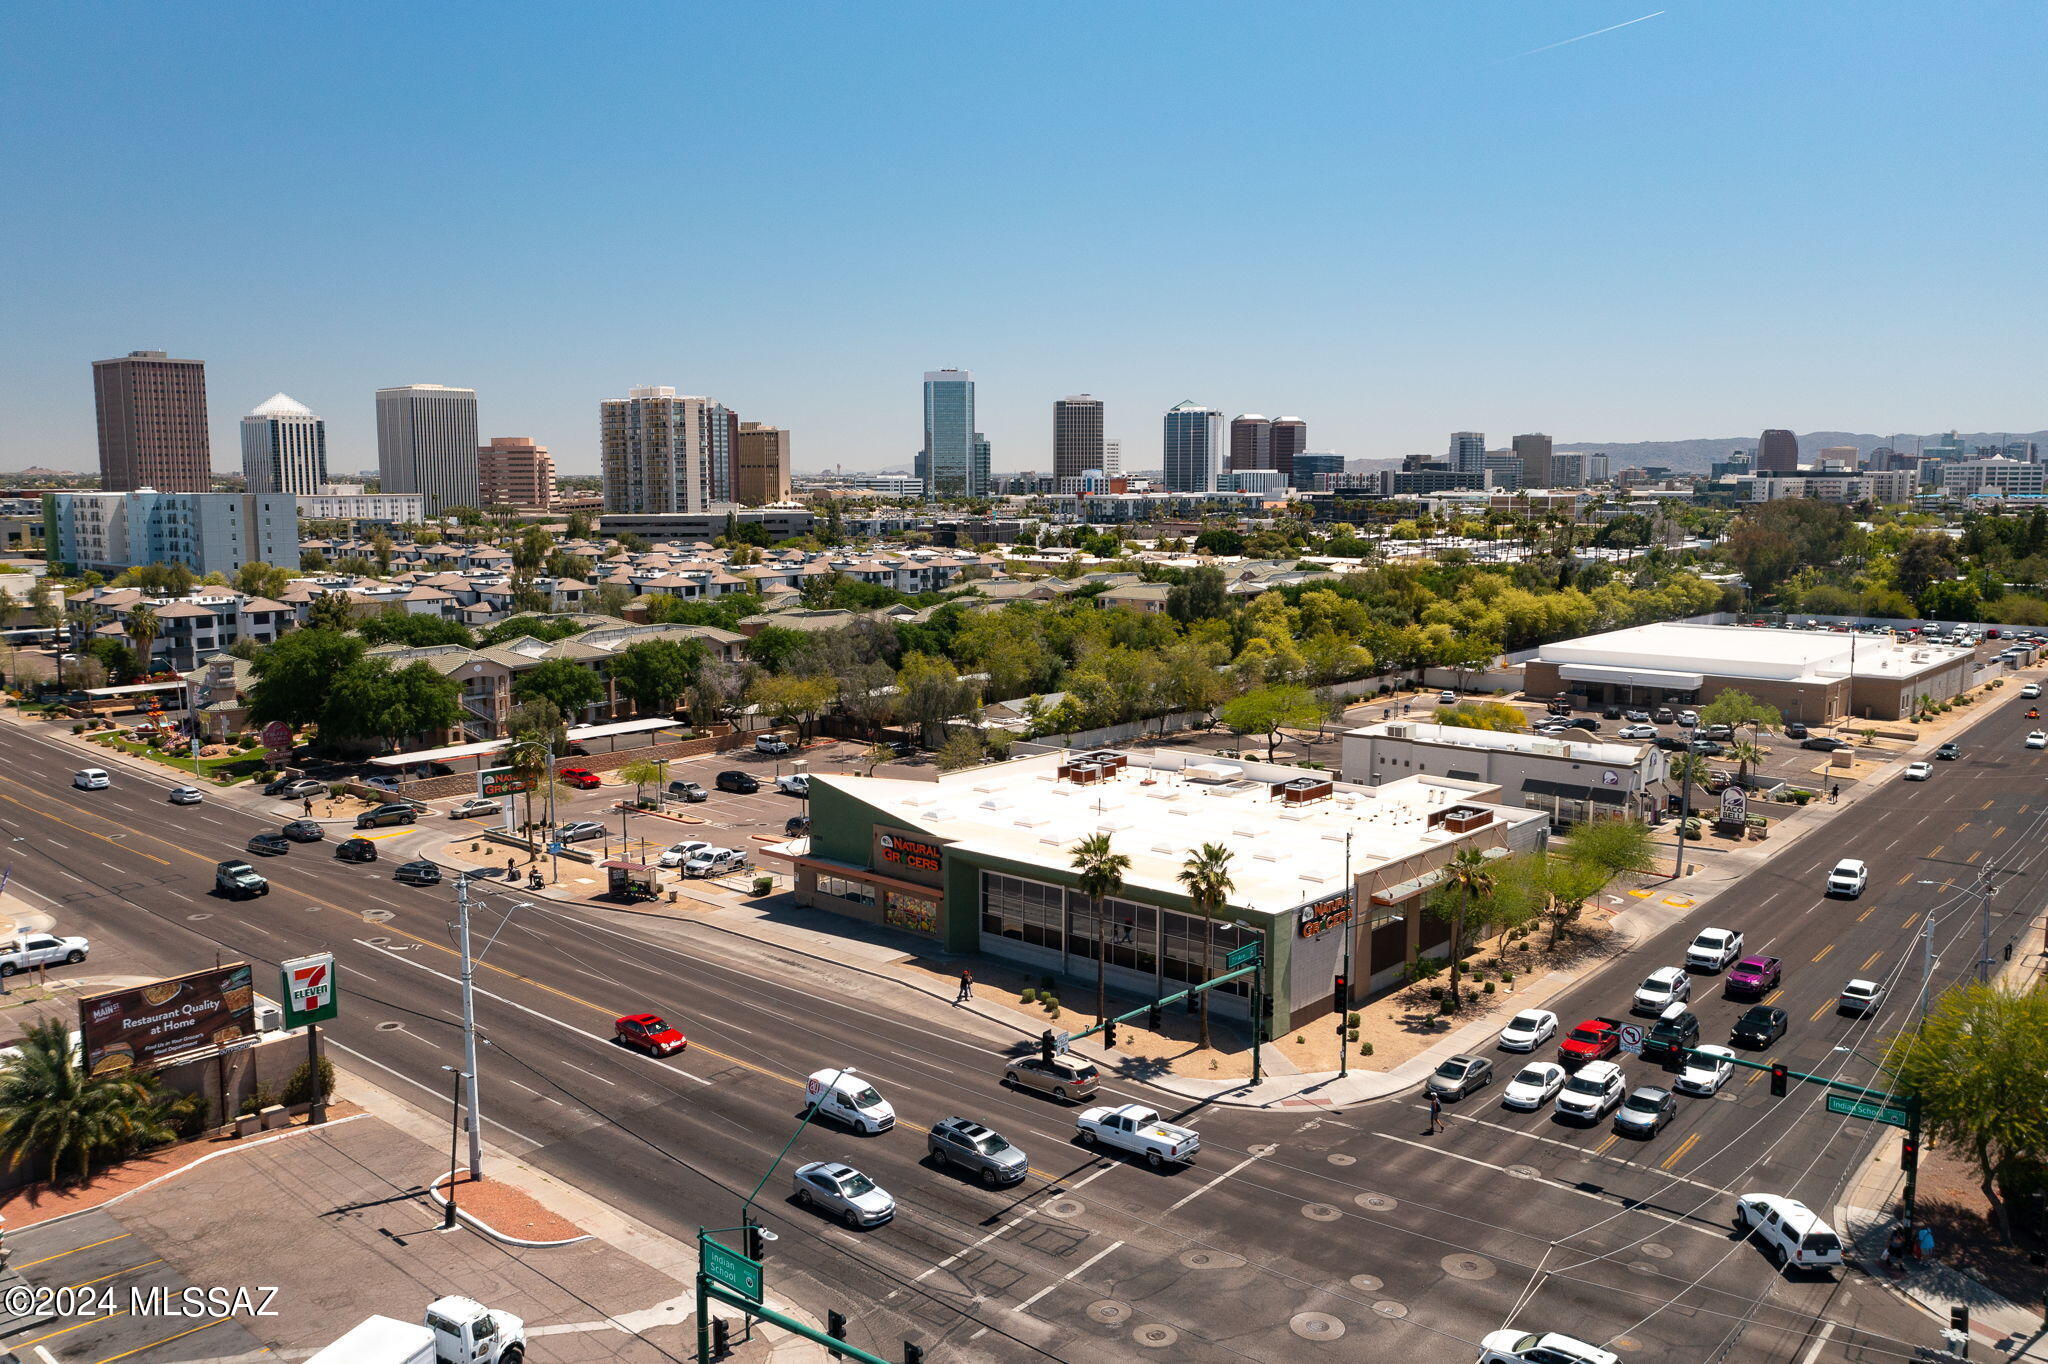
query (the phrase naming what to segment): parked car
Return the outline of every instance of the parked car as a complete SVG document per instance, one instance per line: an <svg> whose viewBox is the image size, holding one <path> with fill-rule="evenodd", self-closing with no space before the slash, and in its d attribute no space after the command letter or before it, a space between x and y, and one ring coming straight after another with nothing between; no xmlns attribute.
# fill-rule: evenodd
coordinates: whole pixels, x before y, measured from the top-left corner
<svg viewBox="0 0 2048 1364"><path fill-rule="evenodd" d="M1658 724L1687 723L1669 706L1659 706L1652 713L1653 721ZM1696 719L1689 723L1696 723Z"/></svg>
<svg viewBox="0 0 2048 1364"><path fill-rule="evenodd" d="M1732 741L1734 735L1732 726L1724 723L1715 723L1706 726L1704 737L1724 742Z"/></svg>
<svg viewBox="0 0 2048 1364"><path fill-rule="evenodd" d="M896 1209L893 1198L865 1174L844 1163L820 1161L801 1165L793 1174L793 1197L799 1206L830 1213L854 1229L877 1225L892 1218Z"/></svg>
<svg viewBox="0 0 2048 1364"><path fill-rule="evenodd" d="M1601 712L1604 719L1615 720L1623 718L1625 712L1620 705L1610 704L1603 707Z"/></svg>
<svg viewBox="0 0 2048 1364"><path fill-rule="evenodd" d="M974 1174L988 1187L1016 1183L1024 1179L1029 1169L1029 1162L1024 1152L987 1127L962 1117L947 1117L934 1123L927 1133L927 1152L939 1168L956 1167Z"/></svg>
<svg viewBox="0 0 2048 1364"><path fill-rule="evenodd" d="M1695 710L1688 708L1681 708L1675 712L1675 723L1682 727L1689 729L1697 728L1699 724L1699 716ZM1672 716L1672 712L1666 708L1661 710L1659 714L1665 716Z"/></svg>
<svg viewBox="0 0 2048 1364"><path fill-rule="evenodd" d="M1555 1036L1558 1025L1557 1015L1549 1010L1532 1009L1519 1012L1502 1030L1497 1044L1503 1050L1527 1052L1532 1051Z"/></svg>
<svg viewBox="0 0 2048 1364"><path fill-rule="evenodd" d="M778 756L789 754L792 750L791 745L778 734L764 734L755 739L754 750L759 754Z"/></svg>
<svg viewBox="0 0 2048 1364"><path fill-rule="evenodd" d="M410 825L416 822L419 813L411 804L400 802L393 802L380 805L359 815L354 826L359 829L381 827L389 825Z"/></svg>
<svg viewBox="0 0 2048 1364"><path fill-rule="evenodd" d="M1622 1101L1625 1090L1625 1078L1619 1066L1610 1061L1595 1061L1585 1065L1565 1083L1555 1102L1555 1112L1561 1118L1597 1122Z"/></svg>
<svg viewBox="0 0 2048 1364"><path fill-rule="evenodd" d="M708 800L708 793L698 782L686 780L677 780L668 783L664 793L666 799L687 803L700 803Z"/></svg>
<svg viewBox="0 0 2048 1364"><path fill-rule="evenodd" d="M1048 1062L1035 1055L1013 1058L1005 1064L1003 1083L1012 1087L1039 1091L1070 1102L1079 1102L1095 1094L1099 1086L1099 1070L1093 1063L1072 1055L1056 1055Z"/></svg>
<svg viewBox="0 0 2048 1364"><path fill-rule="evenodd" d="M1649 711L1637 708L1630 708L1623 711L1623 717L1630 722L1639 723L1649 723L1652 719Z"/></svg>
<svg viewBox="0 0 2048 1364"><path fill-rule="evenodd" d="M1519 1070L1502 1091L1501 1102L1506 1107L1527 1111L1537 1111L1555 1098L1569 1076L1564 1067L1553 1062L1532 1062Z"/></svg>
<svg viewBox="0 0 2048 1364"><path fill-rule="evenodd" d="M1785 1009L1760 1004L1751 1006L1736 1022L1731 1032L1732 1041L1736 1044L1759 1049L1767 1048L1770 1044L1785 1035L1789 1023Z"/></svg>
<svg viewBox="0 0 2048 1364"><path fill-rule="evenodd" d="M671 845L658 857L658 866L665 868L680 868L699 852L714 846L704 840L685 840Z"/></svg>
<svg viewBox="0 0 2048 1364"><path fill-rule="evenodd" d="M1827 895L1854 898L1861 895L1867 884L1868 876L1867 866L1861 859L1845 858L1839 861L1829 873L1826 890Z"/></svg>
<svg viewBox="0 0 2048 1364"><path fill-rule="evenodd" d="M1907 765L1902 774L1904 781L1924 781L1929 779L1933 772L1933 764L1928 761L1916 761Z"/></svg>
<svg viewBox="0 0 2048 1364"><path fill-rule="evenodd" d="M1441 1098L1458 1099L1473 1091L1490 1085L1494 1079L1494 1070L1491 1060L1481 1057L1461 1054L1452 1056L1440 1064L1430 1076L1426 1085L1428 1092Z"/></svg>
<svg viewBox="0 0 2048 1364"><path fill-rule="evenodd" d="M1622 739L1637 740L1654 740L1657 736L1658 732L1654 726L1646 724L1625 725L1617 731L1617 737Z"/></svg>
<svg viewBox="0 0 2048 1364"><path fill-rule="evenodd" d="M1729 970L1723 980L1725 994L1731 996L1744 995L1759 996L1778 986L1782 978L1782 961L1772 956L1758 954L1741 958Z"/></svg>
<svg viewBox="0 0 2048 1364"><path fill-rule="evenodd" d="M784 825L784 833L786 837L793 837L806 836L810 833L811 825L810 815L799 814L788 818Z"/></svg>
<svg viewBox="0 0 2048 1364"><path fill-rule="evenodd" d="M729 770L718 773L715 782L717 789L730 793L751 794L759 791L760 783L755 777L742 771Z"/></svg>
<svg viewBox="0 0 2048 1364"><path fill-rule="evenodd" d="M1690 747L1690 741L1681 735L1659 735L1654 741L1654 745L1661 750L1679 752L1688 751Z"/></svg>
<svg viewBox="0 0 2048 1364"><path fill-rule="evenodd" d="M109 789L110 785L110 778L104 770L95 768L86 768L73 773L72 783L75 788L89 790Z"/></svg>
<svg viewBox="0 0 2048 1364"><path fill-rule="evenodd" d="M1821 1268L1842 1264L1842 1244L1839 1236L1811 1210L1797 1200L1766 1193L1750 1193L1738 1198L1734 1228L1746 1237L1754 1235L1782 1267Z"/></svg>
<svg viewBox="0 0 2048 1364"><path fill-rule="evenodd" d="M295 800L313 796L321 796L328 793L327 783L308 778L281 778L266 785L263 789L263 795Z"/></svg>
<svg viewBox="0 0 2048 1364"><path fill-rule="evenodd" d="M179 786L171 789L168 794L169 803L179 805L195 805L203 802L203 793L197 788L190 786Z"/></svg>
<svg viewBox="0 0 2048 1364"><path fill-rule="evenodd" d="M1799 747L1804 750L1829 753L1851 747L1847 741L1827 736L1812 736L1800 741Z"/></svg>
<svg viewBox="0 0 2048 1364"><path fill-rule="evenodd" d="M1696 739L1689 742L1688 749L1691 753L1702 756L1721 756L1725 751L1724 746L1719 742L1709 739Z"/></svg>
<svg viewBox="0 0 2048 1364"><path fill-rule="evenodd" d="M1785 737L1792 740L1804 740L1810 736L1810 730L1804 723L1790 722L1783 726L1783 732Z"/></svg>
<svg viewBox="0 0 2048 1364"><path fill-rule="evenodd" d="M1952 761L1960 758L1960 749L1957 743L1950 741L1942 744L1934 751L1934 757L1939 760Z"/></svg>
<svg viewBox="0 0 2048 1364"><path fill-rule="evenodd" d="M285 834L277 832L263 832L252 836L245 846L245 851L266 856L289 854L292 842Z"/></svg>
<svg viewBox="0 0 2048 1364"><path fill-rule="evenodd" d="M394 879L406 884L423 886L440 884L442 877L441 868L432 861L421 859L400 864L394 871Z"/></svg>
<svg viewBox="0 0 2048 1364"><path fill-rule="evenodd" d="M687 1040L684 1035L659 1016L651 1013L618 1017L615 1021L615 1040L646 1051L657 1057L679 1053L687 1048Z"/></svg>
<svg viewBox="0 0 2048 1364"><path fill-rule="evenodd" d="M1450 690L1441 690L1437 697L1437 705L1456 705L1459 699L1457 692Z"/></svg>
<svg viewBox="0 0 2048 1364"><path fill-rule="evenodd" d="M1661 1014L1669 1005L1688 999L1691 993L1691 979L1681 967L1661 967L1652 972L1633 994L1631 1012L1654 1015Z"/></svg>
<svg viewBox="0 0 2048 1364"><path fill-rule="evenodd" d="M89 939L83 936L57 936L44 932L31 932L0 940L0 977L10 976L18 972L62 964L76 964L85 960L90 950Z"/></svg>
<svg viewBox="0 0 2048 1364"><path fill-rule="evenodd" d="M337 844L334 855L337 860L359 863L372 863L378 861L378 853L375 843L368 839L357 837L352 837Z"/></svg>
<svg viewBox="0 0 2048 1364"><path fill-rule="evenodd" d="M1669 1090L1654 1086L1639 1086L1629 1094L1616 1111L1614 1121L1615 1131L1647 1138L1653 1136L1675 1116L1677 1107L1675 1095Z"/></svg>
<svg viewBox="0 0 2048 1364"><path fill-rule="evenodd" d="M1720 1090L1732 1074L1734 1053L1727 1048L1714 1045L1696 1047L1673 1084L1673 1088L1679 1091L1700 1096L1711 1096Z"/></svg>
<svg viewBox="0 0 2048 1364"><path fill-rule="evenodd" d="M1852 979L1845 984L1839 996L1838 1011L1860 1015L1865 1014L1880 1004L1885 994L1885 986L1880 982L1857 978Z"/></svg>
<svg viewBox="0 0 2048 1364"><path fill-rule="evenodd" d="M583 790L597 789L601 785L601 781L596 774L585 767L573 766L558 769L558 777L562 782L576 789Z"/></svg>
<svg viewBox="0 0 2048 1364"><path fill-rule="evenodd" d="M450 810L450 817L456 819L466 819L502 813L503 808L500 802L494 799L482 797L470 797L460 802Z"/></svg>
<svg viewBox="0 0 2048 1364"><path fill-rule="evenodd" d="M325 829L316 821L302 819L289 822L283 826L281 832L288 839L294 842L307 843L325 840Z"/></svg>
<svg viewBox="0 0 2048 1364"><path fill-rule="evenodd" d="M1711 972L1719 971L1740 957L1745 939L1740 931L1711 927L1701 931L1687 948L1685 962L1688 968Z"/></svg>
<svg viewBox="0 0 2048 1364"><path fill-rule="evenodd" d="M604 825L595 821L583 820L572 822L559 826L555 836L557 841L565 844L604 838L607 831Z"/></svg>

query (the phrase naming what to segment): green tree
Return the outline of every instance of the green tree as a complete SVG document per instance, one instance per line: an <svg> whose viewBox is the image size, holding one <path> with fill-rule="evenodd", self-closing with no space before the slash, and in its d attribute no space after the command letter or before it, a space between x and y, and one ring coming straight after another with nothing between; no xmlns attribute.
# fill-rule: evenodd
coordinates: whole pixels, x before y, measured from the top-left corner
<svg viewBox="0 0 2048 1364"><path fill-rule="evenodd" d="M541 696L552 702L565 716L574 717L605 696L604 684L597 675L580 664L567 659L550 659L515 677L512 689L514 697L521 702Z"/></svg>
<svg viewBox="0 0 2048 1364"><path fill-rule="evenodd" d="M24 1041L0 1072L0 1153L12 1169L32 1163L50 1183L84 1179L98 1163L171 1140L176 1135L171 1112L150 1078L132 1071L97 1076L87 1074L64 1022L52 1018L29 1026Z"/></svg>
<svg viewBox="0 0 2048 1364"><path fill-rule="evenodd" d="M804 632L776 626L765 626L743 647L748 660L771 672L783 672L789 665L791 660L806 648L809 638Z"/></svg>
<svg viewBox="0 0 2048 1364"><path fill-rule="evenodd" d="M376 563L380 575L388 575L391 568L395 546L389 535L380 529L372 533L369 539L373 558Z"/></svg>
<svg viewBox="0 0 2048 1364"><path fill-rule="evenodd" d="M1738 741L1728 745L1728 756L1734 758L1738 764L1738 782L1746 786L1752 766L1759 765L1765 760L1766 755L1763 749L1749 742Z"/></svg>
<svg viewBox="0 0 2048 1364"><path fill-rule="evenodd" d="M636 789L636 803L644 798L644 788L650 785L658 787L666 780L668 764L665 760L649 759L640 759L621 766L618 770L619 779L633 783Z"/></svg>
<svg viewBox="0 0 2048 1364"><path fill-rule="evenodd" d="M941 771L953 771L979 765L986 755L981 736L973 729L961 727L950 730L937 752L936 764Z"/></svg>
<svg viewBox="0 0 2048 1364"><path fill-rule="evenodd" d="M526 828L535 826L534 809L536 800L545 800L556 781L550 755L565 754L568 745L565 720L560 710L547 698L537 697L515 707L507 717L507 762L516 777L526 784Z"/></svg>
<svg viewBox="0 0 2048 1364"><path fill-rule="evenodd" d="M2037 1187L2048 1174L2048 1034L2048 989L2016 989L1971 983L1945 992L1933 1005L1918 1030L1893 1037L1886 1062L1904 1090L1919 1101L1925 1129L1938 1141L1967 1156L1977 1168L1981 1189L2006 1242L2013 1241L2010 1201L2025 1186Z"/></svg>
<svg viewBox="0 0 2048 1364"><path fill-rule="evenodd" d="M1260 734L1266 736L1268 760L1272 761L1278 732L1283 728L1315 726L1323 716L1322 708L1307 688L1292 683L1255 688L1225 703L1220 713L1223 723L1237 734Z"/></svg>
<svg viewBox="0 0 2048 1364"><path fill-rule="evenodd" d="M1097 961L1095 1014L1099 1023L1106 1018L1106 938L1103 903L1122 888L1124 874L1131 866L1130 856L1112 851L1111 834L1097 833L1083 838L1069 849L1080 887L1089 900L1094 926L1093 951Z"/></svg>
<svg viewBox="0 0 2048 1364"><path fill-rule="evenodd" d="M308 628L341 631L352 630L356 623L356 607L345 593L329 591L323 593L314 599L308 609Z"/></svg>
<svg viewBox="0 0 2048 1364"><path fill-rule="evenodd" d="M60 593L48 575L38 578L35 586L33 616L37 628L47 631L55 631L64 625L65 610Z"/></svg>
<svg viewBox="0 0 2048 1364"><path fill-rule="evenodd" d="M197 582L197 574L188 566L180 562L156 562L136 566L124 572L116 581L116 585L134 587L152 595L171 597L182 597L188 594Z"/></svg>
<svg viewBox="0 0 2048 1364"><path fill-rule="evenodd" d="M1496 883L1493 868L1478 848L1468 846L1460 849L1444 868L1443 878L1434 889L1428 903L1429 912L1435 916L1449 919L1451 927L1448 964L1449 975L1445 1000L1448 1011L1455 1012L1462 1008L1459 986L1466 943L1466 926L1475 902L1486 901L1494 892Z"/></svg>
<svg viewBox="0 0 2048 1364"><path fill-rule="evenodd" d="M1575 824L1564 838L1566 855L1570 860L1601 869L1610 877L1625 872L1641 873L1651 871L1656 863L1654 847L1649 827L1639 819L1602 817Z"/></svg>
<svg viewBox="0 0 2048 1364"><path fill-rule="evenodd" d="M319 720L335 678L362 656L365 645L359 637L311 626L287 634L261 651L250 661L255 680L250 690L250 719L258 725L278 720L297 728Z"/></svg>
<svg viewBox="0 0 2048 1364"><path fill-rule="evenodd" d="M905 655L897 674L898 698L904 718L920 726L920 742L929 745L930 730L946 721L966 714L977 705L978 693L973 683L961 680L950 661L913 652Z"/></svg>
<svg viewBox="0 0 2048 1364"><path fill-rule="evenodd" d="M799 739L805 738L808 725L831 704L838 690L838 682L831 677L765 674L755 680L748 692L749 703L759 708L761 714L770 718L788 718L797 722Z"/></svg>
<svg viewBox="0 0 2048 1364"><path fill-rule="evenodd" d="M635 642L606 660L604 667L622 694L631 699L640 714L671 710L694 683L703 664L707 648L698 639L657 639Z"/></svg>
<svg viewBox="0 0 2048 1364"><path fill-rule="evenodd" d="M1731 730L1753 724L1764 730L1775 730L1783 726L1782 714L1777 708L1762 702L1742 690L1731 688L1717 693L1713 700L1700 708L1699 716L1702 726L1719 724L1728 726Z"/></svg>
<svg viewBox="0 0 2048 1364"><path fill-rule="evenodd" d="M286 591L293 576L289 570L257 560L250 560L243 563L235 572L232 585L239 591L247 595L274 599Z"/></svg>
<svg viewBox="0 0 2048 1364"><path fill-rule="evenodd" d="M1202 964L1197 974L1206 981L1214 959L1214 925L1235 888L1229 869L1234 854L1225 846L1217 843L1203 843L1187 858L1175 878L1186 889L1195 911L1203 920L1203 943ZM1210 1016L1210 991L1204 990L1199 998L1200 1016L1199 1046L1205 1050L1211 1047Z"/></svg>
<svg viewBox="0 0 2048 1364"><path fill-rule="evenodd" d="M1200 620L1215 619L1228 615L1229 608L1223 572L1216 567L1200 567L1188 573L1184 582L1169 588L1166 606L1168 615L1183 626Z"/></svg>
<svg viewBox="0 0 2048 1364"><path fill-rule="evenodd" d="M159 633L160 623L157 610L146 602L141 602L132 607L125 618L125 630L134 644L138 667L145 675L151 670L153 645Z"/></svg>
<svg viewBox="0 0 2048 1364"><path fill-rule="evenodd" d="M554 540L547 530L539 526L529 526L521 533L512 550L514 566L526 573L535 573L542 567L554 546Z"/></svg>
<svg viewBox="0 0 2048 1364"><path fill-rule="evenodd" d="M593 530L593 521L589 514L583 511L570 512L565 529L565 537L571 541L589 540Z"/></svg>
<svg viewBox="0 0 2048 1364"><path fill-rule="evenodd" d="M395 643L417 648L451 644L473 647L476 640L468 627L437 615L412 613L399 607L367 615L356 628L366 643L372 645Z"/></svg>
<svg viewBox="0 0 2048 1364"><path fill-rule="evenodd" d="M863 752L862 759L867 765L866 775L871 777L876 767L894 761L896 752L891 745L884 743L875 743L868 746Z"/></svg>
<svg viewBox="0 0 2048 1364"><path fill-rule="evenodd" d="M332 678L319 718L322 742L380 740L389 748L407 736L451 729L460 723L459 684L422 661L394 671L387 657L360 657Z"/></svg>

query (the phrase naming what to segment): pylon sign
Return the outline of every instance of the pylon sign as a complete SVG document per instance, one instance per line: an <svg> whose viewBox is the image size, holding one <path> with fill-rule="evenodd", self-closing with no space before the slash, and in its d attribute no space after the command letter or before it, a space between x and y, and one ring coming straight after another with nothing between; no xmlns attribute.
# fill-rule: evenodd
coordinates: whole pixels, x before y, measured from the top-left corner
<svg viewBox="0 0 2048 1364"><path fill-rule="evenodd" d="M338 1016L338 991L334 958L330 952L283 961L280 967L285 1029L290 1029L332 1020Z"/></svg>

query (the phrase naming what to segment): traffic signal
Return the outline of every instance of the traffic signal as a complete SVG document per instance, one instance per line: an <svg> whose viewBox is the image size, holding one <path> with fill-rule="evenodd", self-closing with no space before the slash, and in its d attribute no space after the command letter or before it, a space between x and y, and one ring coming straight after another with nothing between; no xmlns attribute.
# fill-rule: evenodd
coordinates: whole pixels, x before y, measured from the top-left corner
<svg viewBox="0 0 2048 1364"><path fill-rule="evenodd" d="M845 1314L836 1310L828 1310L827 1335L836 1341L844 1341L848 1324ZM833 1360L843 1359L842 1355L837 1349L828 1349L828 1354Z"/></svg>
<svg viewBox="0 0 2048 1364"><path fill-rule="evenodd" d="M1104 1044L1106 1048L1114 1049L1116 1045L1116 1022L1113 1018L1105 1021L1104 1028Z"/></svg>
<svg viewBox="0 0 2048 1364"><path fill-rule="evenodd" d="M1951 1306L1950 1315L1950 1331L1967 1337L1969 1333L1969 1310L1967 1305L1958 1304Z"/></svg>
<svg viewBox="0 0 2048 1364"><path fill-rule="evenodd" d="M1335 976L1333 994L1333 1009L1342 1016L1348 1012L1348 982L1346 976L1340 973Z"/></svg>
<svg viewBox="0 0 2048 1364"><path fill-rule="evenodd" d="M765 1258L765 1245L764 1228L749 1217L744 1221L744 1256L760 1263Z"/></svg>
<svg viewBox="0 0 2048 1364"><path fill-rule="evenodd" d="M729 1319L722 1317L715 1317L712 1322L712 1348L714 1357L722 1358L729 1354L731 1349L730 1334L731 1327Z"/></svg>
<svg viewBox="0 0 2048 1364"><path fill-rule="evenodd" d="M1770 1092L1773 1097L1783 1097L1787 1094L1788 1080L1788 1068L1784 1062L1773 1062L1770 1069Z"/></svg>
<svg viewBox="0 0 2048 1364"><path fill-rule="evenodd" d="M1052 1064L1056 1053L1057 1041L1055 1033L1051 1029L1047 1029L1042 1032L1039 1042L1040 1059L1048 1066Z"/></svg>
<svg viewBox="0 0 2048 1364"><path fill-rule="evenodd" d="M1916 1138L1909 1136L1902 1139L1901 1152L1901 1172L1910 1176L1917 1172L1918 1142Z"/></svg>
<svg viewBox="0 0 2048 1364"><path fill-rule="evenodd" d="M904 1341L904 1349L903 1364L923 1364L925 1353L922 1347L909 1341Z"/></svg>
<svg viewBox="0 0 2048 1364"><path fill-rule="evenodd" d="M1148 1027L1155 1032L1159 1030L1161 1022L1161 1007L1156 998L1148 1007Z"/></svg>

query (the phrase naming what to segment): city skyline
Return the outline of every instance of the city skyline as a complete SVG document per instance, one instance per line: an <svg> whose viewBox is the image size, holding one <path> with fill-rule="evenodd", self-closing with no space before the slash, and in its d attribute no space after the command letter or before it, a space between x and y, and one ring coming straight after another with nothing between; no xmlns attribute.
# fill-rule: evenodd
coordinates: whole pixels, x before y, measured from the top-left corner
<svg viewBox="0 0 2048 1364"><path fill-rule="evenodd" d="M955 40L901 12L650 15L642 40L776 51L789 95L764 109L738 67L703 81L627 88L556 111L488 99L483 70L432 83L344 14L299 15L298 38L326 54L313 68L251 66L234 15L138 11L113 31L63 7L21 13L2 62L19 107L44 110L4 152L13 181L40 187L9 214L18 286L0 356L1 463L89 469L95 442L84 364L146 346L208 362L214 450L236 449L236 418L272 392L286 391L326 418L333 469L371 465L375 389L438 373L475 385L487 429L530 433L572 474L597 470L593 404L656 374L798 432L805 467L900 465L921 439L905 377L950 362L979 373L978 419L1001 469L1050 467L1047 404L1079 390L1104 398L1130 467L1153 466L1157 414L1187 395L1222 411L1307 414L1317 447L1378 458L1440 448L1445 430L1540 431L1611 442L1778 427L1940 430L1967 414L1984 427L2042 428L2035 371L2048 323L2009 295L2030 277L2041 188L2004 170L2042 139L2034 101L1870 101L1870 90L1921 85L1933 50L1956 90L2024 90L2048 20L2038 8L1869 6L1850 16L1732 0L1537 52L1635 12L1362 8L1259 19L1219 6L1190 6L1180 24L1249 42L1319 98L1246 110L1205 104L1155 63L1157 29L1142 13L1096 15L1081 60L1039 16L986 12L968 21L974 43L1001 56L967 82L939 50ZM597 212L604 157L649 138L673 138L719 164L771 167L786 208L766 214L692 211L693 187L656 184ZM599 87L616 68L615 34L595 17L503 16L486 33L489 69L530 71L548 90ZM1162 228L1159 212L1190 164L1256 165L1292 195L1289 223L1220 217ZM378 207L292 223L229 210L228 188L252 166L290 164L324 200ZM914 214L876 187L903 164L943 155L957 192ZM1217 290L1286 299L1287 327L1257 338L1213 324ZM1520 208L1442 222L1394 207L1388 184L1409 204L1483 197ZM1888 212L1879 187L1915 187L1992 213ZM480 35L458 13L414 15L415 41L454 49ZM620 262L679 261L685 284L620 289ZM1453 101L1425 74L1448 66L1489 72ZM1971 346L1927 345L1933 319L1967 317ZM255 279L292 327L263 326L245 300ZM450 155L394 162L389 147L426 140ZM175 269L131 263L139 237ZM1769 100L1732 97L1734 70Z"/></svg>

